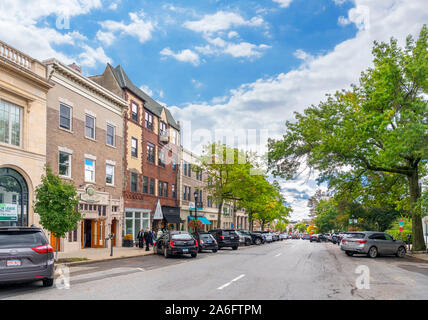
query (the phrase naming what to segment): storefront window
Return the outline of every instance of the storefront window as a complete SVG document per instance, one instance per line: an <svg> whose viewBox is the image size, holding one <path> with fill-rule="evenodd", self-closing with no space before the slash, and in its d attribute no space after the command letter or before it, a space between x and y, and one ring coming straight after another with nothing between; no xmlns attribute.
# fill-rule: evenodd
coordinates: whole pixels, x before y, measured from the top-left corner
<svg viewBox="0 0 428 320"><path fill-rule="evenodd" d="M143 228L144 230L148 228L150 229L150 213L148 212L134 211L126 211L125 220L125 234L130 234L133 236L133 240L135 241L139 231Z"/></svg>
<svg viewBox="0 0 428 320"><path fill-rule="evenodd" d="M28 190L27 185L23 177L16 171L10 168L0 168L0 226L28 226Z"/></svg>

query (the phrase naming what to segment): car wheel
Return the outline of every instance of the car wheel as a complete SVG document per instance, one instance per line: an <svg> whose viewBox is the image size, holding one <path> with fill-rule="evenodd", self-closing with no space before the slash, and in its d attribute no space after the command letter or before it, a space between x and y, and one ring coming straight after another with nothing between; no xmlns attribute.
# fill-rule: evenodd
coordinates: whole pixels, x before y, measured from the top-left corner
<svg viewBox="0 0 428 320"><path fill-rule="evenodd" d="M43 279L43 287L49 287L53 286L54 280L55 279Z"/></svg>
<svg viewBox="0 0 428 320"><path fill-rule="evenodd" d="M354 253L350 251L346 251L346 254L349 256L353 256L354 254Z"/></svg>
<svg viewBox="0 0 428 320"><path fill-rule="evenodd" d="M196 258L197 257L197 253L192 253L191 256L192 258Z"/></svg>
<svg viewBox="0 0 428 320"><path fill-rule="evenodd" d="M238 246L236 246L232 247L233 250L237 250L238 248Z"/></svg>
<svg viewBox="0 0 428 320"><path fill-rule="evenodd" d="M166 246L164 249L164 256L165 258L169 258L170 256L167 251L167 250Z"/></svg>
<svg viewBox="0 0 428 320"><path fill-rule="evenodd" d="M255 240L255 244L258 245L260 245L262 241L261 240L260 238L256 238Z"/></svg>
<svg viewBox="0 0 428 320"><path fill-rule="evenodd" d="M406 249L402 246L398 248L396 255L397 257L402 258L404 257L406 253Z"/></svg>
<svg viewBox="0 0 428 320"><path fill-rule="evenodd" d="M213 249L212 252L215 253L219 250L216 249Z"/></svg>
<svg viewBox="0 0 428 320"><path fill-rule="evenodd" d="M368 256L371 258L376 258L378 256L378 252L377 248L373 246L373 247L370 248L368 252Z"/></svg>

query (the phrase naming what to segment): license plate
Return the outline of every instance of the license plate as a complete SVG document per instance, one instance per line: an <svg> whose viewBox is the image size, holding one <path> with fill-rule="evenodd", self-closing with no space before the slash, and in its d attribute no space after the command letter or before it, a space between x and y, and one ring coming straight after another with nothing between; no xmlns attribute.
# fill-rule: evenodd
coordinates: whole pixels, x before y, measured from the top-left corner
<svg viewBox="0 0 428 320"><path fill-rule="evenodd" d="M183 252L188 252L188 249L182 249Z"/></svg>
<svg viewBox="0 0 428 320"><path fill-rule="evenodd" d="M233 235L231 238L230 236L230 239L234 239Z"/></svg>
<svg viewBox="0 0 428 320"><path fill-rule="evenodd" d="M20 266L21 266L21 260L8 260L7 263L7 267Z"/></svg>

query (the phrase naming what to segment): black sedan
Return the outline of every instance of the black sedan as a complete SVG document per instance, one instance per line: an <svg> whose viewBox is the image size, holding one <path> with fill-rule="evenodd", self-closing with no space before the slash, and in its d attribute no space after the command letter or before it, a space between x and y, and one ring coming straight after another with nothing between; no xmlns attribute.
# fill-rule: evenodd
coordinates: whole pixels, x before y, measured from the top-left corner
<svg viewBox="0 0 428 320"><path fill-rule="evenodd" d="M218 251L218 246L217 242L211 234L207 232L208 233L198 233L194 236L198 241L198 247L200 253L204 250L210 250L214 253Z"/></svg>
<svg viewBox="0 0 428 320"><path fill-rule="evenodd" d="M185 231L169 231L156 240L154 247L154 254L163 254L167 258L173 255L190 254L193 258L197 257L198 249L198 243L196 239L192 235Z"/></svg>

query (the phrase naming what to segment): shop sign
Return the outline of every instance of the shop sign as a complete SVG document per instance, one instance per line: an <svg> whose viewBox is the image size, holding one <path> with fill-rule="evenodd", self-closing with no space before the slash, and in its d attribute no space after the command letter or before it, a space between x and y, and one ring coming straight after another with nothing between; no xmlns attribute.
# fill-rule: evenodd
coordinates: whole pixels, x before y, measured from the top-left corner
<svg viewBox="0 0 428 320"><path fill-rule="evenodd" d="M6 204L2 203L4 204L0 204L0 221L17 221L18 219L18 205L16 204Z"/></svg>

